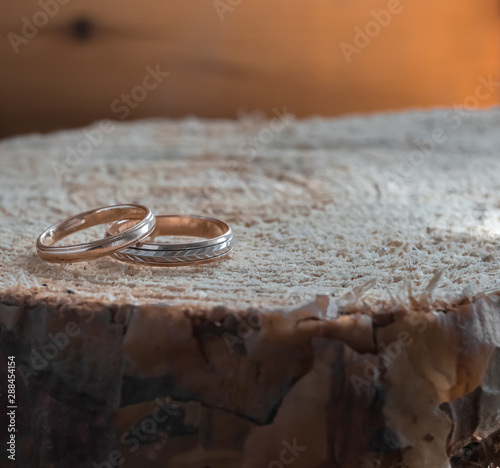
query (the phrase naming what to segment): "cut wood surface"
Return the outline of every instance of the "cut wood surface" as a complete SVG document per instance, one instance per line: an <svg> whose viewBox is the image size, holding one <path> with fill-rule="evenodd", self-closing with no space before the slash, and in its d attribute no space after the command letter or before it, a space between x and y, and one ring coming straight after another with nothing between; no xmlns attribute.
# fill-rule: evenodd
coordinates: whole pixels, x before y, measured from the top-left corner
<svg viewBox="0 0 500 468"><path fill-rule="evenodd" d="M101 123L85 130L14 138L0 142L0 406L6 407L7 356L15 356L17 368L19 466L49 468L111 466L165 468L276 468L290 463L299 468L461 468L500 465L500 290L498 286L500 162L499 110L472 113L447 110L340 119L207 121L145 121L133 124ZM37 257L33 247L38 233L61 218L100 205L133 201L149 205L158 213L196 213L218 217L231 223L237 237L234 253L217 263L184 268L156 269L125 264L111 258L63 266L45 263ZM102 229L78 236L80 241L102 236ZM0 426L0 445L5 448L6 426ZM84 150L92 139L92 151L84 156L74 152Z"/></svg>
<svg viewBox="0 0 500 468"><path fill-rule="evenodd" d="M159 66L171 74L143 100L134 103L127 118L195 115L203 117L234 118L239 111L261 110L271 116L273 108L286 106L297 116L324 115L426 106L472 105L479 77L500 79L500 8L498 0L418 0L373 0L369 2L337 0L197 0L188 2L153 0L130 1L122 0L53 0L64 4L45 26L29 30L25 22L40 21L40 0L20 0L0 6L0 63L0 135L31 131L40 131L87 124L99 118L120 118L126 113L116 110L116 100L143 82L147 67ZM498 87L482 94L477 106L486 106L499 102ZM24 39L23 27L34 37L20 42L6 36L13 33ZM215 8L216 4L237 5L224 11L222 22ZM398 13L376 20L373 14L390 9ZM351 50L349 62L341 49L342 44Z"/></svg>
<svg viewBox="0 0 500 468"><path fill-rule="evenodd" d="M500 184L498 154L500 114L497 110L477 113L447 111L385 115L363 118L295 121L287 116L271 121L246 120L213 122L197 120L143 122L134 125L103 123L85 130L9 139L1 143L0 230L1 290L19 289L45 297L62 297L132 304L164 302L179 305L275 308L296 304L324 293L340 296L365 287L369 299L388 300L394 296L407 297L409 285L416 295L424 292L437 272L443 272L434 292L436 298L452 299L497 288ZM95 207L136 201L148 205L158 214L199 214L223 219L233 227L236 237L234 252L218 263L186 268L157 269L126 264L108 257L92 262L62 265L43 262L34 251L35 239L45 228L66 217ZM73 242L101 237L103 228L74 237Z"/></svg>

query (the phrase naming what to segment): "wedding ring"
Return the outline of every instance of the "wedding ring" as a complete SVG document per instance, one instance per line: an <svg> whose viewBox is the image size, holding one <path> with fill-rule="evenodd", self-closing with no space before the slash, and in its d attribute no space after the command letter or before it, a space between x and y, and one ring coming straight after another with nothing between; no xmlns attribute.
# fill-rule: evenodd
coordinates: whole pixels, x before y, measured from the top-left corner
<svg viewBox="0 0 500 468"><path fill-rule="evenodd" d="M175 236L198 237L208 239L204 241L181 243L163 243L141 242L114 253L113 256L119 260L151 266L177 266L202 262L222 257L231 251L233 246L233 234L229 225L219 220L210 218L192 215L187 216L175 215L156 216L156 227L151 237L166 236ZM129 220L114 223L107 228L107 236L115 236L129 227Z"/></svg>
<svg viewBox="0 0 500 468"><path fill-rule="evenodd" d="M118 205L99 208L71 217L52 226L42 233L39 237L36 245L39 256L46 261L64 263L75 262L99 258L105 256L136 243L150 235L154 230L156 221L155 217L150 209L142 205L131 204L129 205ZM127 228L116 234L94 242L67 246L54 246L57 242L74 233L99 225L125 219L129 221Z"/></svg>

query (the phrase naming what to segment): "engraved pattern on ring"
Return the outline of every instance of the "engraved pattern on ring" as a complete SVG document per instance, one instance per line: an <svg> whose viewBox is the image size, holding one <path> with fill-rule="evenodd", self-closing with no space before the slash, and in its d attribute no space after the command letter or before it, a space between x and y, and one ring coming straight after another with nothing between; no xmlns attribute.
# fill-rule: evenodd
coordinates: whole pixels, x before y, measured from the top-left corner
<svg viewBox="0 0 500 468"><path fill-rule="evenodd" d="M231 236L227 241L211 246L194 249L186 249L173 251L165 250L148 251L135 248L127 248L115 253L115 257L138 263L178 264L195 262L213 259L224 255L230 252L233 246L233 237Z"/></svg>

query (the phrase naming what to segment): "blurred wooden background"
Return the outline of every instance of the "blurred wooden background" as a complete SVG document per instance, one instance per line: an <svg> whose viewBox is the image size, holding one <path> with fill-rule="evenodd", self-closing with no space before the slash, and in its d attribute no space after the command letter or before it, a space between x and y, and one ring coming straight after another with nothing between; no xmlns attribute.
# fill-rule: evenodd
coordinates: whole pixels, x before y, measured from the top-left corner
<svg viewBox="0 0 500 468"><path fill-rule="evenodd" d="M117 100L143 82L147 66L169 72L168 76L140 102L128 107L128 119L152 116L183 116L192 114L205 117L235 117L239 111L249 112L259 110L271 115L273 108L284 109L301 117L313 114L333 115L413 107L446 106L461 104L476 93L479 77L500 79L500 0L218 0L16 0L2 3L0 19L0 136L84 125L100 118L123 118L126 111L117 112ZM371 25L369 44L348 63L340 47L340 43L354 44L355 28L364 29L373 18L371 11L385 10L398 4L399 11L375 34L377 26ZM12 32L22 37L23 17L43 25L42 3L58 10L33 38L18 44L18 53L14 52ZM478 105L486 106L500 102L496 88L487 95L483 92Z"/></svg>

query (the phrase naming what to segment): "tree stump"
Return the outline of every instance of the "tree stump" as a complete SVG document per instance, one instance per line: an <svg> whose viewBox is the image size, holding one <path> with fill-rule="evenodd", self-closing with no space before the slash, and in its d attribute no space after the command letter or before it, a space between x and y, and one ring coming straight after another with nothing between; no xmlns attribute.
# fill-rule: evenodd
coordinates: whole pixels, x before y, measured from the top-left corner
<svg viewBox="0 0 500 468"><path fill-rule="evenodd" d="M273 121L247 116L238 121L160 120L123 124L100 122L87 129L9 139L0 143L0 351L0 395L2 415L7 411L12 362L16 362L15 424L17 428L15 462L8 460L9 419L0 426L2 466L45 467L259 468L293 466L299 468L395 468L496 467L500 462L500 289L498 285L500 214L499 111L470 113L459 110L418 112L360 118L295 120L281 111ZM225 260L191 267L145 268L109 258L64 266L42 262L33 250L37 235L47 226L63 218L94 207L124 202L142 202L159 214L191 213L219 217L232 225L236 239L235 249ZM85 241L102 235L102 228L78 236Z"/></svg>

